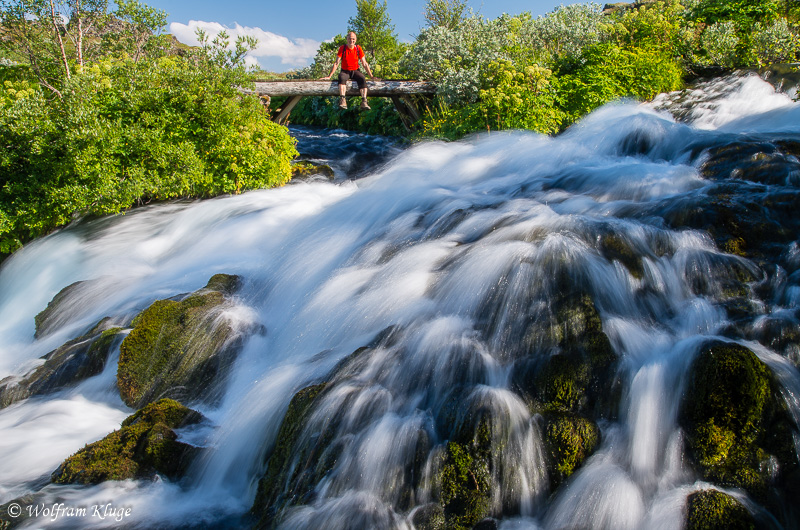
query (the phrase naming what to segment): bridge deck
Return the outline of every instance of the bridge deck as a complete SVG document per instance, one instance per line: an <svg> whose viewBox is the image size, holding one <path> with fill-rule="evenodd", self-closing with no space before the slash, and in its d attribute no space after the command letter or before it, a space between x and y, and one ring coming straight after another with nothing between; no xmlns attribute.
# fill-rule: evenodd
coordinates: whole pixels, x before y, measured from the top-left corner
<svg viewBox="0 0 800 530"><path fill-rule="evenodd" d="M255 91L244 91L248 93L255 93L265 100L268 106L272 97L289 97L281 108L277 109L272 118L276 123L285 123L292 109L304 96L339 96L338 81L318 80L292 80L290 81L255 81ZM381 80L379 81L367 81L368 97L387 97L391 98L406 128L410 129L411 123L420 119L420 114L410 95L434 95L436 90L435 86L428 82L413 80ZM360 95L359 91L355 82L350 82L346 92L346 96L356 96Z"/></svg>
<svg viewBox="0 0 800 530"><path fill-rule="evenodd" d="M334 96L339 94L337 81L315 80L293 80L289 81L255 81L255 92L259 95L266 95L272 97L297 96ZM435 93L435 86L425 81L407 80L382 80L378 81L367 81L368 96L375 96L386 97L416 94L427 94L431 95ZM348 86L347 95L360 95L355 82L351 82Z"/></svg>

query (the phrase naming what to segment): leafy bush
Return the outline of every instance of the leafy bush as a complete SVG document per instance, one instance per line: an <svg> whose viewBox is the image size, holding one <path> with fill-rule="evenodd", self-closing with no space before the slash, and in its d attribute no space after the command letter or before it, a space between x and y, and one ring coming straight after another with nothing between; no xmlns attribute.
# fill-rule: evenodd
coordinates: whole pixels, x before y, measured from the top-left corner
<svg viewBox="0 0 800 530"><path fill-rule="evenodd" d="M685 18L685 10L683 5L676 0L666 0L638 6L634 9L620 11L610 17L610 24L604 26L609 38L622 46L626 46L655 48L674 56L690 56L695 43L695 28L693 23Z"/></svg>
<svg viewBox="0 0 800 530"><path fill-rule="evenodd" d="M400 67L409 77L430 80L437 84L437 93L447 105L473 103L478 100L481 83L489 63L498 59L510 59L503 50L509 31L509 21L511 17L501 17L493 21L489 21L474 15L463 20L460 26L454 29L444 26L427 27L422 30L411 48L401 61Z"/></svg>
<svg viewBox="0 0 800 530"><path fill-rule="evenodd" d="M579 56L585 47L598 43L602 38L604 31L604 18L601 6L594 3L583 4L563 5L545 16L530 21L520 32L527 47L542 54L539 59L543 64L556 58L566 56Z"/></svg>
<svg viewBox="0 0 800 530"><path fill-rule="evenodd" d="M739 38L737 34L736 27L732 20L716 22L706 28L702 35L701 42L707 58L701 63L717 65L725 67L732 67L736 65L738 61L737 56L737 50L739 43Z"/></svg>
<svg viewBox="0 0 800 530"><path fill-rule="evenodd" d="M480 100L476 103L457 108L442 103L435 112L430 113L424 118L419 135L447 139L457 139L469 133L482 130L528 129L547 134L558 132L565 118L564 114L557 106L557 94L550 82L551 71L535 65L519 69L509 60L500 60L490 63L489 68L494 74L491 86L480 90Z"/></svg>
<svg viewBox="0 0 800 530"><path fill-rule="evenodd" d="M675 90L681 86L683 70L673 57L656 49L630 48L626 49L610 43L604 43L588 47L584 52L582 60L577 63L566 62L562 64L558 84L562 107L569 117L568 121L574 121L604 104L622 97L629 97L641 100L647 100L662 92Z"/></svg>
<svg viewBox="0 0 800 530"><path fill-rule="evenodd" d="M297 153L286 129L273 123L255 96L241 96L233 86L243 80L237 71L216 68L205 62L179 58L163 58L153 62L107 59L77 73L62 86L63 98L47 101L42 92L20 82L7 86L0 96L0 145L6 146L0 157L0 174L4 175L0 196L0 253L8 254L27 242L73 220L73 215L117 213L142 201L209 196L283 184L290 178L290 161Z"/></svg>
<svg viewBox="0 0 800 530"><path fill-rule="evenodd" d="M689 14L690 18L709 25L721 21L733 21L739 27L746 28L757 22L774 20L780 14L781 0L700 0L693 5Z"/></svg>
<svg viewBox="0 0 800 530"><path fill-rule="evenodd" d="M800 42L797 36L793 34L786 18L780 18L771 23L756 23L751 39L753 53L754 53L760 65L779 62L791 62L796 58Z"/></svg>

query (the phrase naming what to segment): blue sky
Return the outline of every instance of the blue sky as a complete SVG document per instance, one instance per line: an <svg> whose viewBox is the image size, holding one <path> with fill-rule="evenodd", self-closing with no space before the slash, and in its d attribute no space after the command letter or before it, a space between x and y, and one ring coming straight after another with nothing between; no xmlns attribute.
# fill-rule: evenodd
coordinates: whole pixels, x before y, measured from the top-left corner
<svg viewBox="0 0 800 530"><path fill-rule="evenodd" d="M259 39L260 45L249 61L257 61L263 68L278 72L304 66L310 63L320 42L347 30L347 20L356 14L356 0L270 0L259 2L240 0L144 0L145 4L168 12L168 31L187 44L196 44L193 33L197 27L202 27L211 35L222 29L235 36L240 33L253 35ZM529 11L535 16L546 14L562 4L575 3L570 1L538 0L497 0L491 1L469 0L469 7L487 18L495 18L503 13L516 14ZM400 41L410 42L424 25L423 12L427 0L387 0L388 10Z"/></svg>

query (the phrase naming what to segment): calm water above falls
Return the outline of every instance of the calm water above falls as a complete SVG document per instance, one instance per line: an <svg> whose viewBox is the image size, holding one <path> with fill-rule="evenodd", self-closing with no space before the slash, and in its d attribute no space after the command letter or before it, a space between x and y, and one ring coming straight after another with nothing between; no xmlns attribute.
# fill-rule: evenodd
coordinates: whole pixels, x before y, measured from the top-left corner
<svg viewBox="0 0 800 530"><path fill-rule="evenodd" d="M206 201L152 206L120 216L76 225L27 246L0 269L0 377L25 374L44 355L107 316L128 320L154 301L197 290L218 272L241 275L245 283L224 318L244 328L264 330L248 337L230 370L223 397L213 404L189 403L209 419L202 428L181 433L185 440L205 448L180 485L166 480L109 482L89 487L46 485L50 475L68 455L111 432L131 413L117 393L115 357L102 374L46 397L32 398L0 410L0 505L36 491L36 502L84 506L110 503L132 509L126 521L136 526L245 525L287 407L297 391L326 381L325 394L316 401L296 444L302 450L326 432L325 471L316 474L300 501L279 506L276 521L286 528L413 528L424 508L440 501L443 494L435 479L453 441L474 421L488 426L487 476L470 479L489 490L484 510L504 528L682 528L689 493L714 487L692 466L680 417L693 359L708 341L735 342L749 347L774 373L794 430L796 463L800 414L800 322L800 250L798 246L800 162L800 105L756 77L726 79L644 105L621 104L604 107L555 139L523 132L483 135L458 143L426 143L407 148L357 181L311 182ZM552 409L525 392L527 376L566 347L557 303L588 296L615 355L583 403L568 413L588 418L600 429L599 444L569 478L556 476L548 465L547 426ZM34 318L60 290L78 280L93 280L72 296L59 331L34 341ZM33 518L29 527L116 526L116 521ZM753 496L737 488L723 488L763 520L777 522ZM315 144L308 157L327 160L331 155ZM368 138L382 156L395 148ZM749 232L750 215L767 228ZM747 286L747 293L731 294L734 282ZM724 204L726 216L709 207Z"/></svg>

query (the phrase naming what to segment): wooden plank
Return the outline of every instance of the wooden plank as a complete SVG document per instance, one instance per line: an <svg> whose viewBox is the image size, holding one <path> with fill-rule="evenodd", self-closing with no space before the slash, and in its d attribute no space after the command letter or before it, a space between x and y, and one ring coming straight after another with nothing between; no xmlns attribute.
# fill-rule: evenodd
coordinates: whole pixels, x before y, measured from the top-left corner
<svg viewBox="0 0 800 530"><path fill-rule="evenodd" d="M294 96L335 96L339 94L338 81L300 80L291 81L255 81L255 91L242 91L244 92L273 97ZM435 86L429 82L410 80L383 80L381 81L367 81L368 96L398 96L410 94L435 94ZM350 82L346 94L350 96L358 96L359 92L355 82Z"/></svg>
<svg viewBox="0 0 800 530"><path fill-rule="evenodd" d="M281 125L285 121L291 111L302 98L302 95L295 95L285 103L279 114L271 120Z"/></svg>

